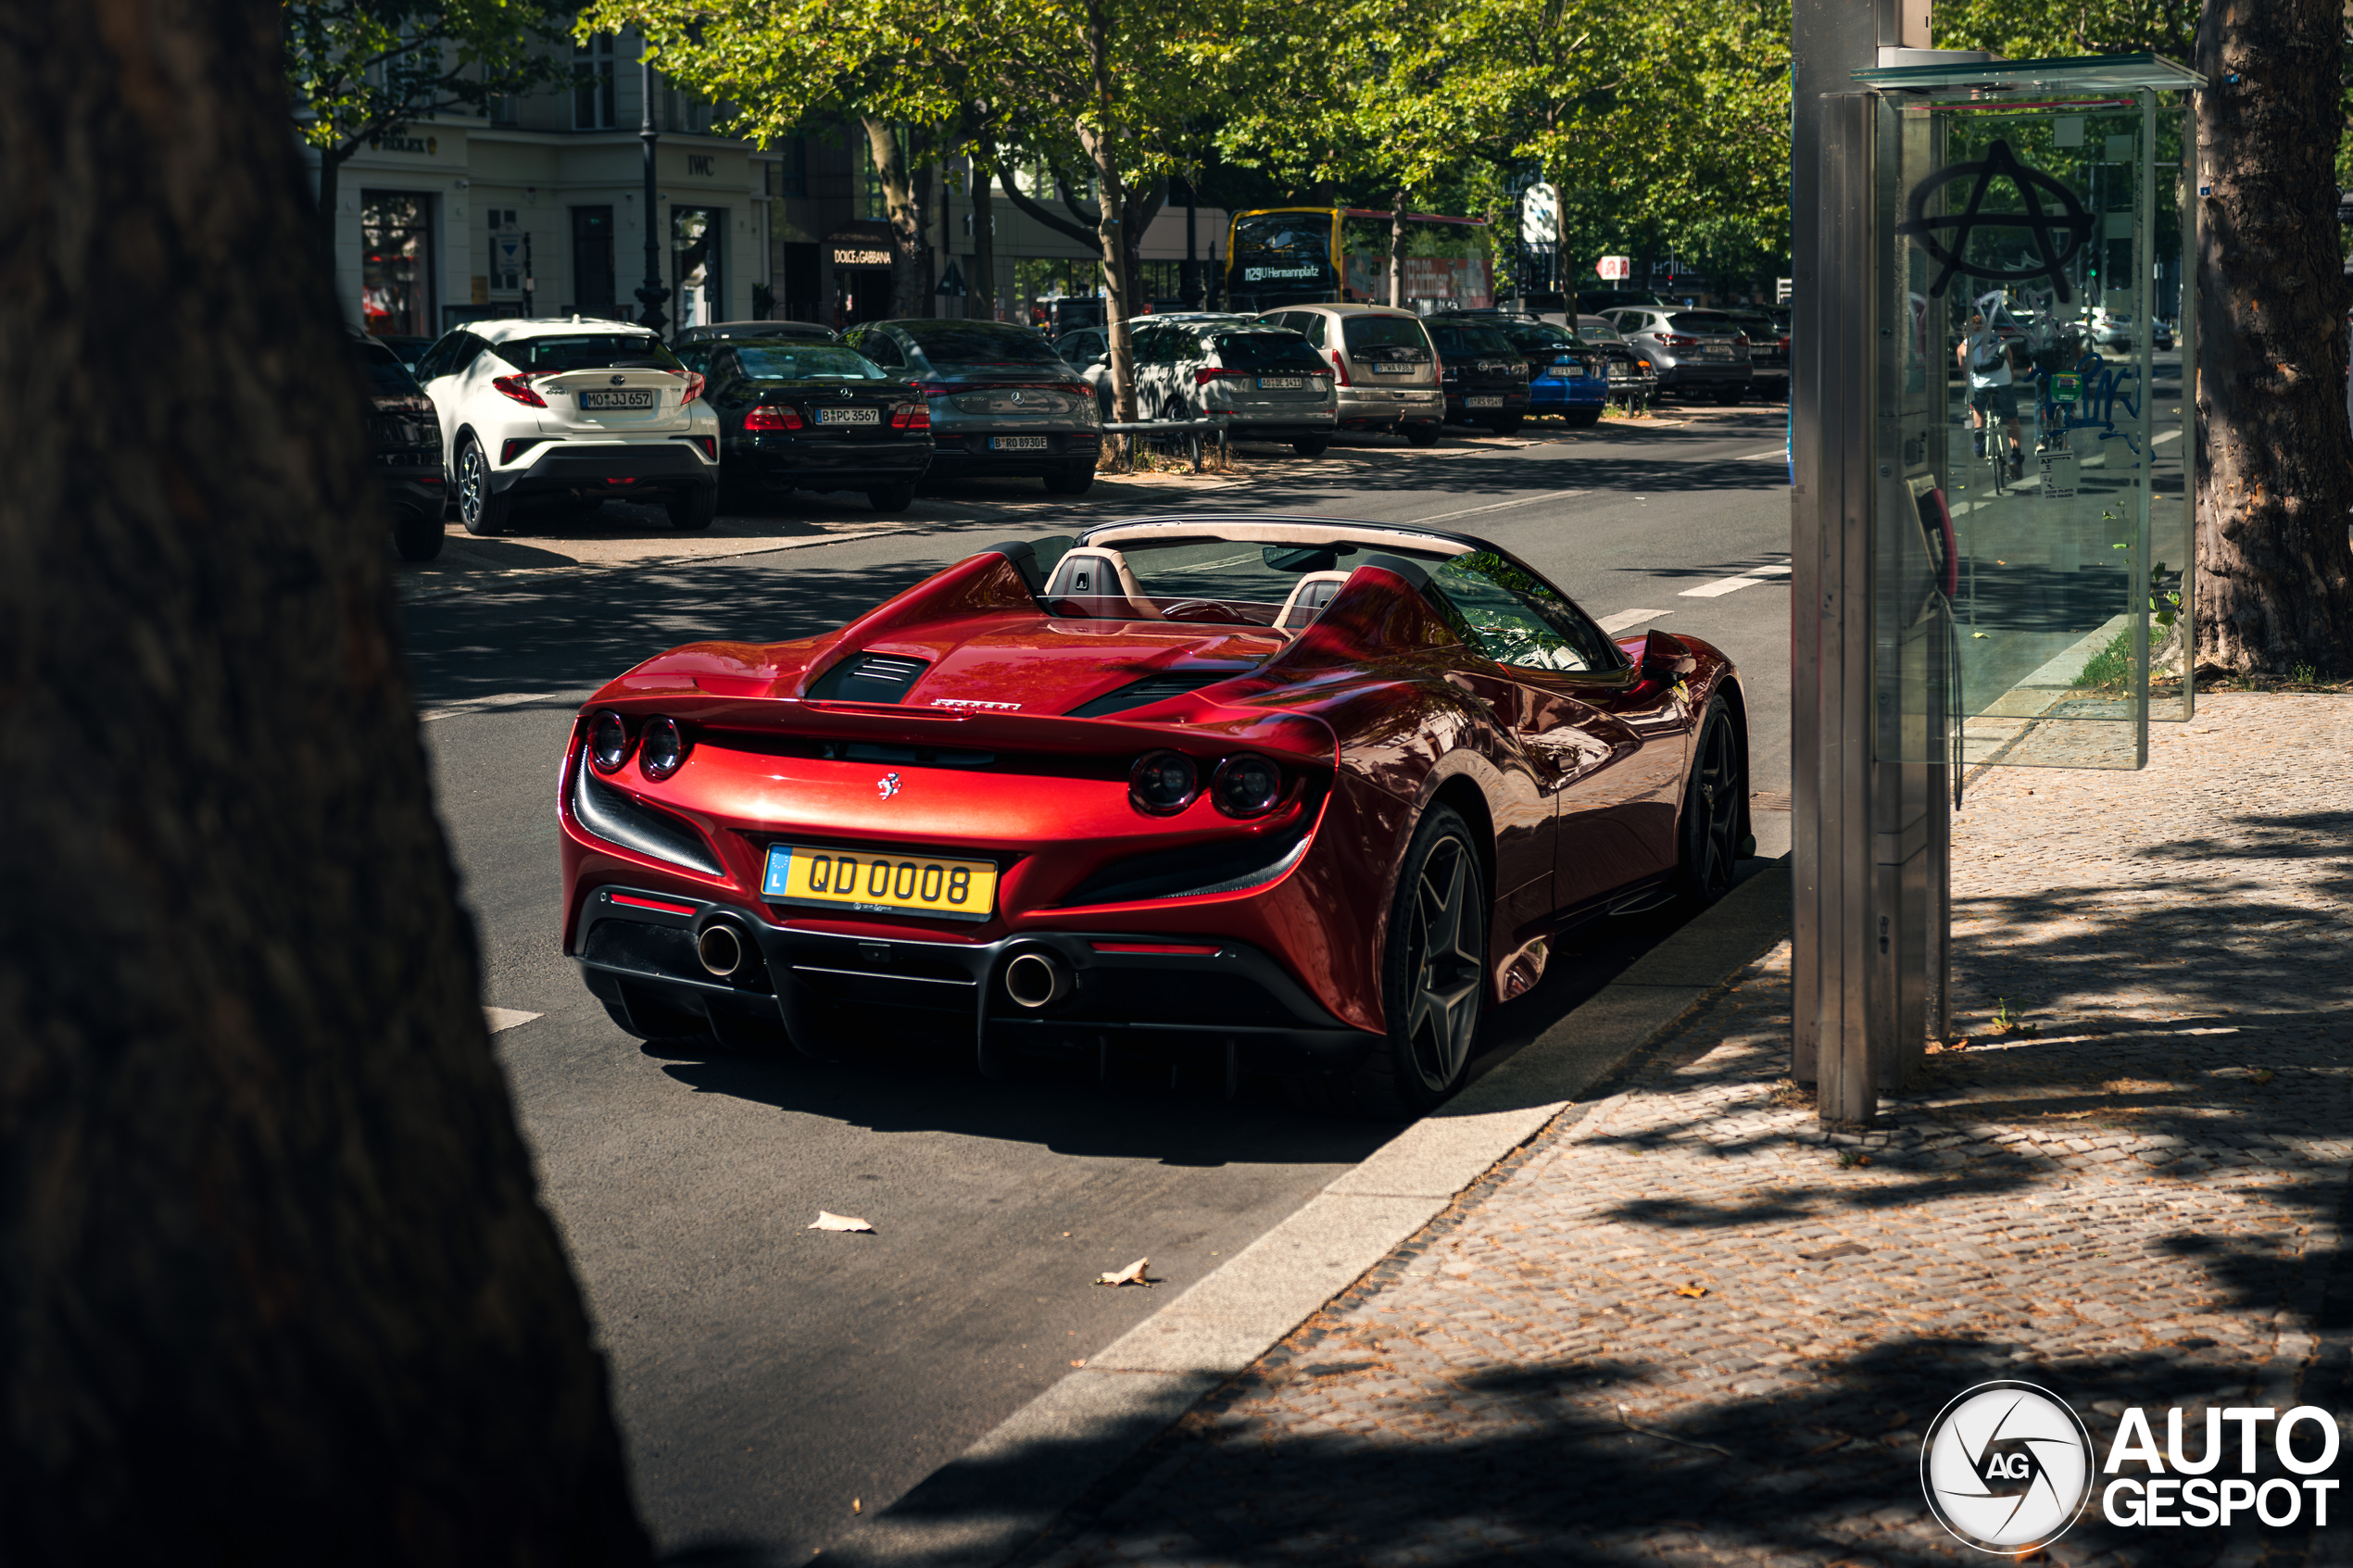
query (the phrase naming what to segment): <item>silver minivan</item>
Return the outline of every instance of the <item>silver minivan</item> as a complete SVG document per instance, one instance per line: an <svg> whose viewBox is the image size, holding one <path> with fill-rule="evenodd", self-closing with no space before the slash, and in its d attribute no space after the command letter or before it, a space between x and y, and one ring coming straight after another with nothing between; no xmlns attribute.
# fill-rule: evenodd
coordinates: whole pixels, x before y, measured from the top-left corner
<svg viewBox="0 0 2353 1568"><path fill-rule="evenodd" d="M1259 320L1300 332L1335 371L1339 429L1403 433L1416 446L1428 446L1438 441L1446 411L1436 354L1420 320L1412 312L1390 307L1343 303L1288 307L1263 314Z"/></svg>
<svg viewBox="0 0 2353 1568"><path fill-rule="evenodd" d="M1290 443L1302 457L1319 457L1327 446L1338 418L1333 370L1302 335L1245 317L1142 323L1133 336L1139 412L1147 420L1189 420L1225 416L1232 438Z"/></svg>

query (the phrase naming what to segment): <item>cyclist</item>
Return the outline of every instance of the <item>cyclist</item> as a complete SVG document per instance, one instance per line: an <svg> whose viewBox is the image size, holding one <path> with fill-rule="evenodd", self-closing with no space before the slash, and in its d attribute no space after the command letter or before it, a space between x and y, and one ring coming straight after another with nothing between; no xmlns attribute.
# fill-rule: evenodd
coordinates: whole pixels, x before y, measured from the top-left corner
<svg viewBox="0 0 2353 1568"><path fill-rule="evenodd" d="M2022 478L2023 463L2018 400L2008 349L1982 311L1971 314L1969 332L1957 351L1957 361L1969 377L1972 428L1982 436L1982 447L1989 461L2001 461L1992 433L1994 420L1999 420L2007 435L2007 477L2012 480Z"/></svg>

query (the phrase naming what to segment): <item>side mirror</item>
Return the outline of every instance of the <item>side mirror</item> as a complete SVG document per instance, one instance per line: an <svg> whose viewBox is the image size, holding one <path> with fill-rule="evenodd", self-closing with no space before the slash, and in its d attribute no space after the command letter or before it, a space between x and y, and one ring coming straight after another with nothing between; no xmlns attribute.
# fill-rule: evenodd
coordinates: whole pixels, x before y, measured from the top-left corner
<svg viewBox="0 0 2353 1568"><path fill-rule="evenodd" d="M1108 369L1111 363L1111 356L1108 351L1098 356L1092 360L1092 364L1097 367Z"/></svg>
<svg viewBox="0 0 2353 1568"><path fill-rule="evenodd" d="M1638 665L1636 689L1641 692L1664 688L1688 677L1698 670L1699 660L1689 646L1672 633L1653 627L1647 634Z"/></svg>

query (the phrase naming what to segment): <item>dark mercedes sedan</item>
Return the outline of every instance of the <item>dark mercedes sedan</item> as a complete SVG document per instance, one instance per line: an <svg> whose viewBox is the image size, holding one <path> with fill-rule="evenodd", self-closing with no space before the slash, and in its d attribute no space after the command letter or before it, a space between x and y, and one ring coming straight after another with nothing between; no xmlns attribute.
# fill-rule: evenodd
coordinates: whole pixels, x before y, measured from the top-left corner
<svg viewBox="0 0 2353 1568"><path fill-rule="evenodd" d="M394 545L404 560L420 561L435 558L443 546L446 495L439 423L432 402L393 349L381 341L355 332L350 335L350 348L364 383L370 461L392 521Z"/></svg>
<svg viewBox="0 0 2353 1568"><path fill-rule="evenodd" d="M1090 488L1101 447L1101 418L1094 395L1080 373L1035 332L1014 324L974 320L911 319L862 324L845 335L849 345L892 373L910 380L930 398L935 452L931 474L934 479L996 476L1041 478L1051 492L1076 495Z"/></svg>
<svg viewBox="0 0 2353 1568"><path fill-rule="evenodd" d="M848 347L804 338L764 340L718 340L684 345L680 356L707 377L706 397L720 420L722 509L761 495L795 491L862 491L877 511L900 511L909 507L933 451L930 408L923 393Z"/></svg>

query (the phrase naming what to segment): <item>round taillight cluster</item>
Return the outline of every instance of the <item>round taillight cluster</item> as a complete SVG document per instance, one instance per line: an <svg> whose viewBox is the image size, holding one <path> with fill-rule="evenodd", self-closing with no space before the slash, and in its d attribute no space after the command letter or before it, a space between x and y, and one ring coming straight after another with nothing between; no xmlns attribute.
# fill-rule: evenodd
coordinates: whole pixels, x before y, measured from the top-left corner
<svg viewBox="0 0 2353 1568"><path fill-rule="evenodd" d="M1264 816L1275 809L1285 797L1287 785L1282 770L1268 759L1246 753L1221 759L1213 770L1208 792L1217 811L1240 820ZM1189 808L1202 794L1201 769L1190 757L1170 750L1157 750L1139 758L1129 771L1130 802L1139 810L1154 816L1175 815Z"/></svg>
<svg viewBox="0 0 2353 1568"><path fill-rule="evenodd" d="M587 749L592 763L598 771L609 773L618 771L625 761L630 748L630 739L626 726L620 715L609 710L597 715L590 726Z"/></svg>
<svg viewBox="0 0 2353 1568"><path fill-rule="evenodd" d="M647 722L633 742L628 725L621 714L609 710L598 713L589 723L586 750L591 764L600 772L614 773L625 764L633 749L637 753L640 771L650 780L662 780L673 774L686 759L689 745L680 726L672 719L660 716Z"/></svg>

